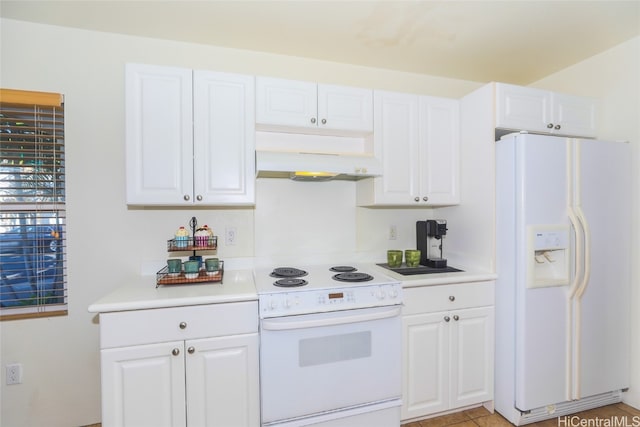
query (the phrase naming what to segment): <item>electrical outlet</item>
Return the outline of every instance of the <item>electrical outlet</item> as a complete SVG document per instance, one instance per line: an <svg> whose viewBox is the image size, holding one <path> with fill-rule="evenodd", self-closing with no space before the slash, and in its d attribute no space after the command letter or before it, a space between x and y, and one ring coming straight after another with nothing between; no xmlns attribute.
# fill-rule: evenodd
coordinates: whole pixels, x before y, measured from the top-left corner
<svg viewBox="0 0 640 427"><path fill-rule="evenodd" d="M389 229L389 240L396 240L397 238L397 229L396 225L391 225Z"/></svg>
<svg viewBox="0 0 640 427"><path fill-rule="evenodd" d="M6 384L9 385L18 384L22 383L22 365L18 363L14 364L9 364L5 366L6 374Z"/></svg>
<svg viewBox="0 0 640 427"><path fill-rule="evenodd" d="M225 232L225 245L228 246L234 246L236 243L237 234L237 230L236 227L226 227Z"/></svg>

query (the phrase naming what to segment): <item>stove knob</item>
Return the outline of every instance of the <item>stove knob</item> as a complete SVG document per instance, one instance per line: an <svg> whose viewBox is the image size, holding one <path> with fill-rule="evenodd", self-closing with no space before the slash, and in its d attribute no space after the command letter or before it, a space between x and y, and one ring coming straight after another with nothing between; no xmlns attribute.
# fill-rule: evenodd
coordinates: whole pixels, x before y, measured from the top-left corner
<svg viewBox="0 0 640 427"><path fill-rule="evenodd" d="M398 296L398 291L394 288L389 292L390 298L397 298Z"/></svg>
<svg viewBox="0 0 640 427"><path fill-rule="evenodd" d="M385 299L386 295L384 291L382 290L380 290L377 295L378 299L381 300Z"/></svg>
<svg viewBox="0 0 640 427"><path fill-rule="evenodd" d="M287 308L291 307L291 302L287 297L284 302L284 306Z"/></svg>
<svg viewBox="0 0 640 427"><path fill-rule="evenodd" d="M269 306L271 310L275 310L276 309L278 305L277 300L276 301L275 299L270 301L270 306Z"/></svg>

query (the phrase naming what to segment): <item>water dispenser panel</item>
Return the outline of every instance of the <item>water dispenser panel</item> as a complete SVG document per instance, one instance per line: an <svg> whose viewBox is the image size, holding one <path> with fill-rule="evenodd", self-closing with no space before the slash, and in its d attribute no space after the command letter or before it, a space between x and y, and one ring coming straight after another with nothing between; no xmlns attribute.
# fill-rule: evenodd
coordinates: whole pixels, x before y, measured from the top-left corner
<svg viewBox="0 0 640 427"><path fill-rule="evenodd" d="M570 261L569 257L570 251L569 225L533 225L528 227L528 238L527 287L530 288L556 286L568 285L570 279L569 270Z"/></svg>

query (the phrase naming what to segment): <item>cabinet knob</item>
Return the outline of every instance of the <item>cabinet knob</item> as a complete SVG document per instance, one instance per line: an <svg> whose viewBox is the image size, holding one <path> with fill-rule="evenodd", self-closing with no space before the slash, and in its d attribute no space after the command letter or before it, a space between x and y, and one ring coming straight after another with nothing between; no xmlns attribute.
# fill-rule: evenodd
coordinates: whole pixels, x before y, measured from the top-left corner
<svg viewBox="0 0 640 427"><path fill-rule="evenodd" d="M189 201L190 200L190 196L188 195L184 195L183 198L185 201Z"/></svg>
<svg viewBox="0 0 640 427"><path fill-rule="evenodd" d="M444 319L445 322L449 322L450 321L450 317L449 316L445 316Z"/></svg>
<svg viewBox="0 0 640 427"><path fill-rule="evenodd" d="M456 322L457 321L459 320L459 316L458 315L454 315L453 318Z"/></svg>
<svg viewBox="0 0 640 427"><path fill-rule="evenodd" d="M181 353L180 352L179 348L174 348L172 351L172 355L177 356Z"/></svg>
<svg viewBox="0 0 640 427"><path fill-rule="evenodd" d="M426 202L427 200L428 202L428 196L424 196L422 200Z"/></svg>
<svg viewBox="0 0 640 427"><path fill-rule="evenodd" d="M187 325L187 323L185 322L180 322L179 327L181 329L186 329Z"/></svg>
<svg viewBox="0 0 640 427"><path fill-rule="evenodd" d="M326 119L322 119L321 122L322 124L326 124L327 122L327 120Z"/></svg>
<svg viewBox="0 0 640 427"><path fill-rule="evenodd" d="M547 123L547 128L550 129L552 129L554 127L553 123L549 123L548 125Z"/></svg>
<svg viewBox="0 0 640 427"><path fill-rule="evenodd" d="M193 346L189 346L187 350L189 354L193 354L195 352L195 348Z"/></svg>
<svg viewBox="0 0 640 427"><path fill-rule="evenodd" d="M414 200L415 202L419 202L420 200L420 198L419 197L415 197Z"/></svg>
<svg viewBox="0 0 640 427"><path fill-rule="evenodd" d="M197 201L202 201L203 198L202 195L197 195L196 197Z"/></svg>
<svg viewBox="0 0 640 427"><path fill-rule="evenodd" d="M449 295L449 299L451 302L455 301L455 296L451 295L450 297Z"/></svg>
<svg viewBox="0 0 640 427"><path fill-rule="evenodd" d="M561 127L561 125L557 124L559 125L555 125L554 128L554 129L559 130Z"/></svg>
<svg viewBox="0 0 640 427"><path fill-rule="evenodd" d="M316 118L314 117L312 118L311 119L311 123L314 124L316 123Z"/></svg>

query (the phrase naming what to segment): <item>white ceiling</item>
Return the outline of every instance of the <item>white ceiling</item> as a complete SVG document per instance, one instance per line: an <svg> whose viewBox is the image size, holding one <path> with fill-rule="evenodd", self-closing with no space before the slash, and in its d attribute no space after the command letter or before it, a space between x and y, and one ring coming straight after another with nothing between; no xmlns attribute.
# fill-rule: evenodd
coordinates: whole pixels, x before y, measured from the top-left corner
<svg viewBox="0 0 640 427"><path fill-rule="evenodd" d="M598 53L640 34L640 0L610 1L606 0L590 1L569 0L435 1L401 0L389 1L271 0L249 1L179 0L104 1L100 0L64 1L0 0L0 15L7 18L95 30L274 53L483 82L494 81L528 84Z"/></svg>

